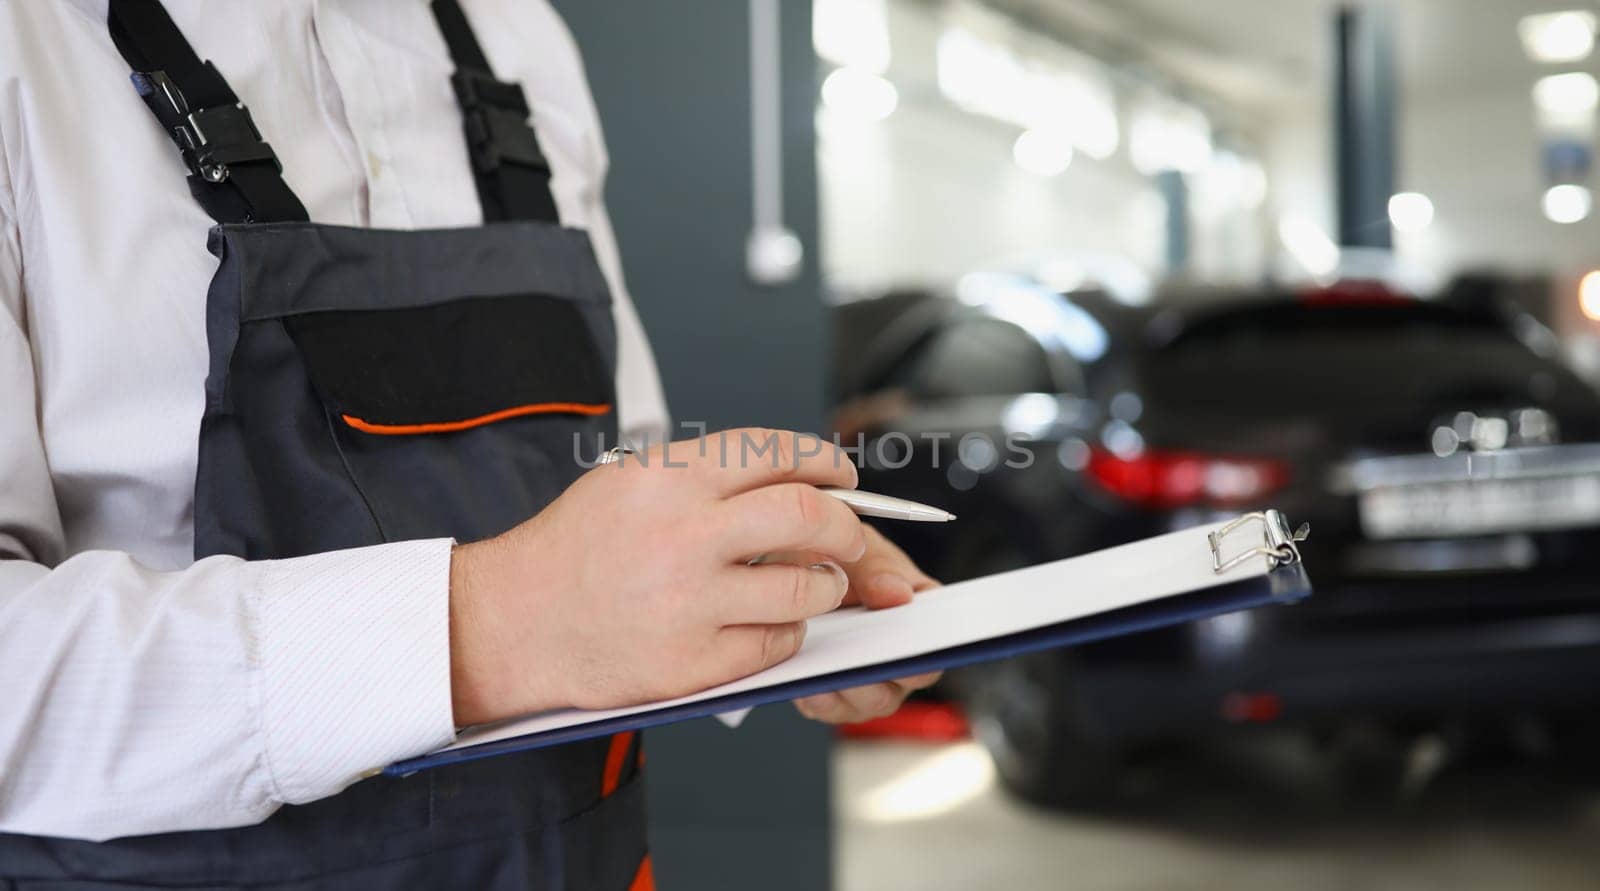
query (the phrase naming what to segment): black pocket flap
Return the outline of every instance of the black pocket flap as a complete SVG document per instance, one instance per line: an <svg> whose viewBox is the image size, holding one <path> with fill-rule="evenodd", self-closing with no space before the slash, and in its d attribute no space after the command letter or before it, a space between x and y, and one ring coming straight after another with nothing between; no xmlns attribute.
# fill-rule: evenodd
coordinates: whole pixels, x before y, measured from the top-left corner
<svg viewBox="0 0 1600 891"><path fill-rule="evenodd" d="M368 433L393 435L447 433L532 414L602 415L612 410L614 387L612 374L581 312L570 301L539 295L462 299L430 306L388 310L332 311L303 314L285 319L321 398L351 427Z"/></svg>

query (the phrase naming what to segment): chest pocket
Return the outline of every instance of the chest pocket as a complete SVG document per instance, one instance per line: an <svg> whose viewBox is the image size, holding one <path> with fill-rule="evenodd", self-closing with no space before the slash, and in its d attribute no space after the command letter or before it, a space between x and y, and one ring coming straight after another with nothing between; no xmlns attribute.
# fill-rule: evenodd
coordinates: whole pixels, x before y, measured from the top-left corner
<svg viewBox="0 0 1600 891"><path fill-rule="evenodd" d="M594 451L614 427L614 384L611 369L577 303L543 294L468 298L430 305L390 309L333 310L292 316L283 320L325 416L326 431L339 462L370 513L379 541L445 536L466 540L496 534L523 520L559 494L582 469L582 455Z"/></svg>
<svg viewBox="0 0 1600 891"><path fill-rule="evenodd" d="M377 311L326 311L286 319L320 398L343 425L366 434L400 436L459 432L515 418L538 415L600 416L612 412L614 397L612 378L580 313L570 302L544 295L465 299L429 306Z"/></svg>

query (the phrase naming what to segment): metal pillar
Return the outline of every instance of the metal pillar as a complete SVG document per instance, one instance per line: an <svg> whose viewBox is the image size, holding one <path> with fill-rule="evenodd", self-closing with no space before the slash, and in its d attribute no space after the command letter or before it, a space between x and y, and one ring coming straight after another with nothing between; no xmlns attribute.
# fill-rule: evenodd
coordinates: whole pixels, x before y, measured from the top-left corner
<svg viewBox="0 0 1600 891"><path fill-rule="evenodd" d="M1191 254L1188 189L1183 173L1176 170L1166 170L1155 175L1155 183L1163 199L1166 214L1165 223L1166 242L1165 257L1168 275L1179 275L1187 271Z"/></svg>
<svg viewBox="0 0 1600 891"><path fill-rule="evenodd" d="M1395 29L1392 8L1378 3L1363 3L1338 9L1335 20L1335 77L1334 122L1338 240L1342 246L1392 248L1392 233L1387 211L1388 201L1394 191L1396 155L1396 98Z"/></svg>

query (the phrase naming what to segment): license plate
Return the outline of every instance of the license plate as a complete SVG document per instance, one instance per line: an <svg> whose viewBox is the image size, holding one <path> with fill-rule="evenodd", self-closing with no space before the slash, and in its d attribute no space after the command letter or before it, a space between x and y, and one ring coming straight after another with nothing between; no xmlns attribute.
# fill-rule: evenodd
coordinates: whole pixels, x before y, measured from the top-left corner
<svg viewBox="0 0 1600 891"><path fill-rule="evenodd" d="M1578 476L1456 482L1378 488L1361 494L1359 504L1361 524L1367 538L1380 539L1458 536L1575 528L1600 524L1600 476Z"/></svg>

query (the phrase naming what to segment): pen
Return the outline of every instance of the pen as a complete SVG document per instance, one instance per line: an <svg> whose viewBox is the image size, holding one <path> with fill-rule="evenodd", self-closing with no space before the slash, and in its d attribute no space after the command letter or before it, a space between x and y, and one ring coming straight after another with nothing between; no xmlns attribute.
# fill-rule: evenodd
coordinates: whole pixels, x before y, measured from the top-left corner
<svg viewBox="0 0 1600 891"><path fill-rule="evenodd" d="M894 497L852 489L833 487L818 487L820 491L843 502L857 514L862 516L918 522L948 522L957 518L954 514L928 505ZM597 464L606 464L618 462L626 455L633 454L633 449L623 446L608 450L599 457Z"/></svg>
<svg viewBox="0 0 1600 891"><path fill-rule="evenodd" d="M820 491L843 502L857 514L863 516L919 522L947 522L957 519L955 515L939 508L899 498L858 490L833 487L819 487Z"/></svg>

